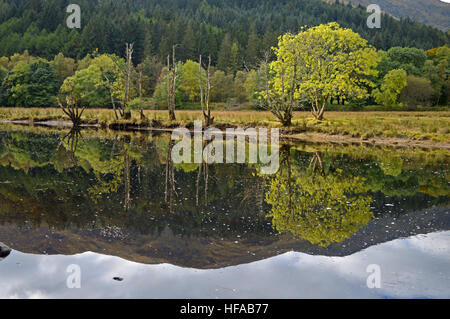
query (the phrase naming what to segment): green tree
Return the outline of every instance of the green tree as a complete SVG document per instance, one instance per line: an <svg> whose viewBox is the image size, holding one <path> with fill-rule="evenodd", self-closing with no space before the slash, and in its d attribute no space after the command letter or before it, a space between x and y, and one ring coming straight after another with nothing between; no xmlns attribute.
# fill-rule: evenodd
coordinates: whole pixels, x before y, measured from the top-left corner
<svg viewBox="0 0 450 319"><path fill-rule="evenodd" d="M183 75L181 83L181 87L184 92L188 97L191 102L198 100L200 96L199 77L199 63L189 60L183 64L181 72L183 73Z"/></svg>
<svg viewBox="0 0 450 319"><path fill-rule="evenodd" d="M61 87L60 92L64 95L73 93L75 98L78 103L82 103L86 106L95 107L104 107L110 105L114 99L118 100L123 99L125 85L122 73L124 61L116 56L112 56L104 54L96 57L91 60L88 67L77 71L73 76L66 78Z"/></svg>
<svg viewBox="0 0 450 319"><path fill-rule="evenodd" d="M405 88L401 92L399 99L404 105L411 106L423 105L427 106L431 105L433 101L434 91L432 86L431 81L425 78L412 75L407 75L407 84Z"/></svg>
<svg viewBox="0 0 450 319"><path fill-rule="evenodd" d="M59 53L59 54L55 56L53 61L51 63L55 71L58 78L59 84L60 85L63 83L66 78L71 76L74 74L75 70L75 60L71 58L67 58L61 53Z"/></svg>
<svg viewBox="0 0 450 319"><path fill-rule="evenodd" d="M257 65L260 55L260 39L258 35L254 26L252 26L252 27L249 34L246 49L246 61L245 61L248 67L252 67ZM265 48L270 50L270 47Z"/></svg>
<svg viewBox="0 0 450 319"><path fill-rule="evenodd" d="M375 89L372 93L377 103L387 106L392 106L396 104L398 96L407 84L407 74L405 70L401 69L395 69L390 71L386 74L384 78L380 89Z"/></svg>
<svg viewBox="0 0 450 319"><path fill-rule="evenodd" d="M6 106L8 103L8 93L7 86L2 84L4 83L4 81L7 77L9 72L7 69L0 65L0 105L2 106Z"/></svg>
<svg viewBox="0 0 450 319"><path fill-rule="evenodd" d="M8 74L9 73L7 69L2 66L0 66L0 84L5 80Z"/></svg>
<svg viewBox="0 0 450 319"><path fill-rule="evenodd" d="M247 79L247 73L242 71L238 71L235 76L234 83L234 94L233 94L237 102L243 102L247 101L248 95L245 84Z"/></svg>
<svg viewBox="0 0 450 319"><path fill-rule="evenodd" d="M211 101L218 102L226 102L233 94L233 74L227 74L221 70L216 70L211 77Z"/></svg>
<svg viewBox="0 0 450 319"><path fill-rule="evenodd" d="M232 74L234 75L236 72L241 66L241 59L238 44L235 42L234 42L231 48L230 57L230 69Z"/></svg>
<svg viewBox="0 0 450 319"><path fill-rule="evenodd" d="M152 95L156 87L157 81L160 74L164 66L158 59L155 55L151 57L147 57L142 64L143 77L142 81L142 85L144 94Z"/></svg>
<svg viewBox="0 0 450 319"><path fill-rule="evenodd" d="M168 68L164 67L161 71L161 73L158 79L156 87L153 96L154 101L159 109L167 108L167 92L168 72ZM180 85L176 85L175 90L175 105L178 106L182 104L182 102L186 100L184 92ZM183 80L183 72L182 74L183 67L181 63L182 62L178 62L179 65L177 69L177 82L182 84ZM198 81L198 75L197 76L197 83ZM198 74L198 68L196 73Z"/></svg>
<svg viewBox="0 0 450 319"><path fill-rule="evenodd" d="M381 60L378 69L379 69L381 78L383 78L390 70L395 69L403 69L409 74L421 76L423 72L423 67L425 62L427 58L426 54L423 50L415 48L407 47L392 47L386 52L381 54Z"/></svg>
<svg viewBox="0 0 450 319"><path fill-rule="evenodd" d="M19 61L12 70L12 71L4 81L4 83L9 90L9 105L28 107L47 107L56 105L55 97L58 91L58 83L55 72L49 63L44 61L36 61L31 63L27 63L24 61Z"/></svg>
<svg viewBox="0 0 450 319"><path fill-rule="evenodd" d="M219 52L218 59L217 67L221 70L226 72L227 71L228 71L231 66L232 61L232 57L231 53L232 45L231 37L229 33L226 33L222 41Z"/></svg>
<svg viewBox="0 0 450 319"><path fill-rule="evenodd" d="M253 69L248 72L244 85L246 90L247 96L247 100L253 105L259 105L261 101L262 96L261 92L264 92L265 88L265 81L267 69L267 64L262 64L257 70Z"/></svg>
<svg viewBox="0 0 450 319"><path fill-rule="evenodd" d="M333 22L328 24L301 30L296 36L289 33L282 36L275 51L277 59L271 63L271 70L274 74L271 92L282 96L288 96L290 100L306 99L312 106L312 114L321 121L329 99L334 96L351 96L362 99L368 96L367 87L375 86L369 78L377 74L375 68L378 62L378 57L374 48L369 45L361 36L349 29L341 28L337 23Z"/></svg>
<svg viewBox="0 0 450 319"><path fill-rule="evenodd" d="M5 68L3 69L9 70L9 58L4 56L2 57L0 57L0 67Z"/></svg>
<svg viewBox="0 0 450 319"><path fill-rule="evenodd" d="M448 101L450 86L450 49L446 45L441 47L435 48L427 51L427 53L429 60L426 61L424 67L424 74L431 82L431 84L435 92L435 99L434 103L439 104L446 105Z"/></svg>

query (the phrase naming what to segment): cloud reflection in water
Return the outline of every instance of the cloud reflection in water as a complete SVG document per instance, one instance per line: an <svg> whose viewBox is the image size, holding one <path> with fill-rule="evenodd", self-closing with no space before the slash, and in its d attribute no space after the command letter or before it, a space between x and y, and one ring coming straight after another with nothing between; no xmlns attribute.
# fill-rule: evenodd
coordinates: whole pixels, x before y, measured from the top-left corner
<svg viewBox="0 0 450 319"><path fill-rule="evenodd" d="M57 255L53 256L26 254L16 251L0 262L0 297L5 298L380 298L391 297L422 298L450 297L450 231L446 231L396 240L371 247L349 256L337 257L313 256L301 253L292 252L248 264L219 269L205 270L183 268L167 264L149 265L135 263L116 257L87 252L82 254L70 256ZM366 267L370 264L377 264L381 266L382 278L382 289L369 289L366 285ZM81 289L67 289L66 284L67 275L66 269L69 264L81 265L82 275ZM120 282L112 279L117 276L125 279Z"/></svg>

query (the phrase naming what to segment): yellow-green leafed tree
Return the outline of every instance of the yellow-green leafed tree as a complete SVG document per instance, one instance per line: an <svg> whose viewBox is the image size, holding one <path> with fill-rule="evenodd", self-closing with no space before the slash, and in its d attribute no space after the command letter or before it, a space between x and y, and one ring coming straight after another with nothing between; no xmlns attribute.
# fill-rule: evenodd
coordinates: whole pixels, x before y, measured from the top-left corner
<svg viewBox="0 0 450 319"><path fill-rule="evenodd" d="M199 64L191 60L187 60L182 67L182 73L181 86L186 95L188 96L190 101L193 102L198 101L200 97L199 76ZM206 77L203 73L201 77Z"/></svg>
<svg viewBox="0 0 450 319"><path fill-rule="evenodd" d="M115 100L124 100L125 82L122 73L122 69L124 69L124 61L116 56L112 55L103 54L94 58L88 67L77 71L73 76L66 78L61 87L60 91L62 95L72 95L75 103L81 103L96 107L101 107L111 103L115 106Z"/></svg>
<svg viewBox="0 0 450 319"><path fill-rule="evenodd" d="M368 96L368 88L374 86L369 77L378 75L375 69L379 61L376 49L370 46L365 39L350 29L342 28L337 23L334 22L310 28L304 28L296 35L288 33L279 38L278 46L275 50L277 59L270 65L272 73L274 74L271 85L271 93L295 101L304 100L311 105L313 116L321 121L328 101L335 96L349 96L361 99Z"/></svg>
<svg viewBox="0 0 450 319"><path fill-rule="evenodd" d="M407 74L405 70L401 69L393 69L386 74L384 78L380 89L375 89L372 93L377 103L387 106L392 106L397 104L398 97L402 91L407 85Z"/></svg>

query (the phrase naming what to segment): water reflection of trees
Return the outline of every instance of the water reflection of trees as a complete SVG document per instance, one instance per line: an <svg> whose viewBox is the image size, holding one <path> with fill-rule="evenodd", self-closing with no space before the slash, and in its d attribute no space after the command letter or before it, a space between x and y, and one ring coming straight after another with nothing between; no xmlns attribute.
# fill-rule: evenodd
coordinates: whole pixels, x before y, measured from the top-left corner
<svg viewBox="0 0 450 319"><path fill-rule="evenodd" d="M164 198L165 202L169 205L170 212L174 211L173 210L174 202L174 198L178 195L176 190L175 181L175 173L174 164L172 158L172 151L174 143L169 136L168 142L168 146L166 159L165 172L165 185Z"/></svg>
<svg viewBox="0 0 450 319"><path fill-rule="evenodd" d="M272 206L271 211L268 216L272 217L273 227L280 232L287 232L321 246L327 246L331 244L348 238L362 227L368 224L373 215L370 208L371 197L364 194L368 191L363 178L346 174L338 168L333 171L325 172L321 154L317 152L312 154L308 168L306 169L293 165L289 148L285 147L281 153L280 171L269 181L269 190L266 195L266 202Z"/></svg>
<svg viewBox="0 0 450 319"><path fill-rule="evenodd" d="M224 236L233 236L258 232L267 234L273 231L264 218L270 206L266 197L270 194L264 187L264 178L254 175L257 166L233 164L225 165L175 164L171 162L169 148L170 135L152 134L121 134L84 130L83 138L67 136L61 145L61 138L66 135L36 134L20 132L0 132L0 220L30 221L37 226L42 222L57 228L109 225L131 229L145 234L162 231L168 227L176 234L220 234ZM302 211L304 216L285 212L273 220L282 231L282 224L290 222L293 231L297 230L297 218L306 225L321 222L321 230L326 236L328 230L323 219L327 217L326 212L315 213L307 207L302 210L298 202L299 192L312 193L311 197L318 200L324 193L314 193L314 185L323 185L324 191L333 184L341 189L352 182L369 188L371 193L376 192L382 207L385 195L396 194L414 196L413 200L402 200L396 211L406 212L445 202L445 197L434 199L418 192L448 196L448 170L444 164L404 160L401 168L397 163L392 171L370 159L351 159L346 155L331 155L330 151L313 154L309 148L307 152L292 148L282 155L281 169L268 186L271 192L278 191L278 179L286 191L290 190L290 200L291 210ZM363 223L351 214L338 207L343 217L336 225L347 223L358 226ZM168 191L173 190L171 215L165 199L166 166L170 173L167 179ZM340 226L341 232L352 233L358 229ZM279 205L278 211L289 206L285 199ZM361 197L366 195L359 190L352 195ZM319 201L325 205L331 200L327 199ZM308 211L313 221L305 218ZM376 158L389 158L381 154ZM320 221L313 220L320 215ZM333 215L328 219L341 217ZM363 177L368 179L363 183Z"/></svg>
<svg viewBox="0 0 450 319"><path fill-rule="evenodd" d="M82 139L82 135L81 130L78 126L75 126L62 138L60 143L58 146L58 151L60 151L63 146L74 166L78 165L77 164L77 159L75 154L77 149L78 143L79 140Z"/></svg>

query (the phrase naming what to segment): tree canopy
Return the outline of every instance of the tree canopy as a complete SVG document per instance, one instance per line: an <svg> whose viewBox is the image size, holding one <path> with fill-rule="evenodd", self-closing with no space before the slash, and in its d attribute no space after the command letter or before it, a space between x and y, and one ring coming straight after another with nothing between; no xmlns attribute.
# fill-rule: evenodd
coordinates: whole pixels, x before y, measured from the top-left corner
<svg viewBox="0 0 450 319"><path fill-rule="evenodd" d="M302 30L296 35L288 33L280 37L278 45L275 49L276 59L270 66L273 76L270 95L280 96L282 100L290 99L284 103L290 103L294 100L304 100L311 105L313 115L318 119L322 119L326 105L331 97L342 96L364 99L368 94L367 87L375 86L369 78L377 75L375 68L378 62L378 57L375 49L367 44L367 42L356 33L349 29L341 28L337 23L333 22L328 24Z"/></svg>

